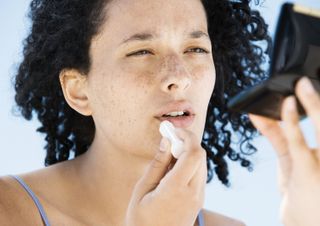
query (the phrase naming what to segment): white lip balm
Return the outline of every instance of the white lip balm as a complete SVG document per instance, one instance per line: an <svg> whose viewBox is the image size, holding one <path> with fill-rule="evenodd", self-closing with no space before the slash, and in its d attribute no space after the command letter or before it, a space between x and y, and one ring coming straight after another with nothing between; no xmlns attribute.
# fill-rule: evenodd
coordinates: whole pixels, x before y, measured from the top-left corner
<svg viewBox="0 0 320 226"><path fill-rule="evenodd" d="M173 124L171 122L167 121L164 121L160 123L160 127L159 130L162 136L167 138L170 140L171 144L171 153L177 160L183 151L183 141L177 137L177 136L175 133L175 128Z"/></svg>

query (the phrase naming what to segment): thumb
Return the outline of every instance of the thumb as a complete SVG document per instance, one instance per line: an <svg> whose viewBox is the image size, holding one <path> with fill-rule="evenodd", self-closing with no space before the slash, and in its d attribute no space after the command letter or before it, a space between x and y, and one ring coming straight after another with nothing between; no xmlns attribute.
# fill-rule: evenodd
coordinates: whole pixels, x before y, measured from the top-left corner
<svg viewBox="0 0 320 226"><path fill-rule="evenodd" d="M170 151L171 147L170 142L168 139L163 137L160 144L160 147L154 158L151 162L149 166L147 168L144 174L138 182L135 188L135 193L141 198L153 190L157 187L161 180L165 175L172 159L172 155Z"/></svg>

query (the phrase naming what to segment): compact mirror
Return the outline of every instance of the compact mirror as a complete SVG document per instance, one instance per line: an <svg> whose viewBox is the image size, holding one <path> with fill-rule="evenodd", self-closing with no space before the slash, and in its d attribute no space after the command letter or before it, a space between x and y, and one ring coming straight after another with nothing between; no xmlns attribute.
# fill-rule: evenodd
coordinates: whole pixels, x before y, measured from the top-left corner
<svg viewBox="0 0 320 226"><path fill-rule="evenodd" d="M258 85L243 91L228 101L228 108L233 111L252 113L276 119L280 119L280 112L282 103L285 97L289 95L294 95L294 88L297 81L304 76L308 76L320 94L320 10L304 7L300 5L290 3L286 3L281 7L280 15L278 20L271 60L270 72L270 78ZM298 103L299 112L302 117L306 114L300 103Z"/></svg>

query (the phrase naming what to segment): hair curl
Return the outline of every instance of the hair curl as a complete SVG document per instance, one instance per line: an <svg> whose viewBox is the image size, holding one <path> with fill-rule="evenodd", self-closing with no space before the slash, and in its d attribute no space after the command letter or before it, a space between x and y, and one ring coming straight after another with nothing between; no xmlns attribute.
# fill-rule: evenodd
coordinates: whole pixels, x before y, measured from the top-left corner
<svg viewBox="0 0 320 226"><path fill-rule="evenodd" d="M46 146L45 167L69 159L71 152L74 152L75 157L85 152L93 141L95 130L94 122L91 116L83 116L68 106L64 98L59 82L59 73L66 68L74 68L86 75L90 69L90 62L89 49L92 38L99 33L99 29L106 19L106 6L109 1L105 0L93 0L89 1L75 0L32 0L30 6L30 17L33 23L30 33L24 42L23 59L18 69L15 79L15 101L22 115L29 121L35 114L42 125L36 130L45 134ZM266 61L266 54L269 47L265 51L255 42L264 41L270 46L270 38L267 32L267 26L258 11L250 9L250 0L235 1L221 0L202 0L207 16L209 34L213 44L213 53L217 79L214 92L210 100L202 145L207 153L208 183L212 179L215 172L222 183L228 186L228 168L226 160L226 155L230 160L240 161L242 166L250 168L251 163L246 157L257 150L250 143L256 131L249 120L247 115L227 111L226 104L229 98L245 88L265 79L266 74L261 65ZM240 134L240 150L236 151L232 146L232 138L234 134ZM225 84L229 85L225 89Z"/></svg>

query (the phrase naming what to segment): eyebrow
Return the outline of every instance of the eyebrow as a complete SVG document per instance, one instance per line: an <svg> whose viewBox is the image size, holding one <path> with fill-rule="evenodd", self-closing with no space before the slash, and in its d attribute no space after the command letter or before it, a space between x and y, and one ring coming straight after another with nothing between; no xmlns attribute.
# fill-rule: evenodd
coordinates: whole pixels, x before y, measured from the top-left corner
<svg viewBox="0 0 320 226"><path fill-rule="evenodd" d="M120 45L122 45L132 41L148 41L154 39L155 39L156 35L155 37L152 33L145 32L141 32L143 33L137 33L133 35L128 38L123 40ZM200 30L198 30L190 32L187 36L192 39L197 39L205 37L206 38L210 39L208 34Z"/></svg>
<svg viewBox="0 0 320 226"><path fill-rule="evenodd" d="M189 37L193 39L194 39L203 38L201 37L209 38L209 35L206 33L200 30L196 30L198 31L194 31L189 34Z"/></svg>

